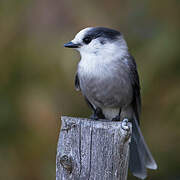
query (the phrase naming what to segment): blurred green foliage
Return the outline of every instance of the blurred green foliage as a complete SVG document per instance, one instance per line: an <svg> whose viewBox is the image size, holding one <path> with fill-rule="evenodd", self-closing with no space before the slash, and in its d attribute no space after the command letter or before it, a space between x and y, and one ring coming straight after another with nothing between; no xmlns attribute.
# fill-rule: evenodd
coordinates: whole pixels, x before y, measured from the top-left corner
<svg viewBox="0 0 180 180"><path fill-rule="evenodd" d="M74 88L74 76L79 58L78 53L63 48L63 44L72 39L75 34L80 30L88 26L102 26L109 27L120 30L124 35L128 43L131 52L137 61L140 77L142 89L143 107L141 121L142 130L148 144L159 166L158 170L149 172L149 179L158 180L176 180L180 179L180 106L180 1L176 0L143 1L131 0L122 1L116 0L85 1L81 0L74 1L70 0L35 0L37 1L0 0L0 7L0 109L0 179L13 180L38 180L55 179L55 166L56 144L58 136L60 124L59 115L79 116L86 117L90 115L90 111L87 107L80 93L76 92ZM130 175L129 179L137 179Z"/></svg>

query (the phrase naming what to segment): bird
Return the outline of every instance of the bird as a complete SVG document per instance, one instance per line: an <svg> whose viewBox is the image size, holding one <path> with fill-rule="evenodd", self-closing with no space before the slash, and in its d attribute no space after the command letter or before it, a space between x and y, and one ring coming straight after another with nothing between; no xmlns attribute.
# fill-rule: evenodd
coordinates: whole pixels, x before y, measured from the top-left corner
<svg viewBox="0 0 180 180"><path fill-rule="evenodd" d="M140 179L145 179L147 176L147 169L151 169L153 170L157 169L157 165L145 141L140 128L141 100L140 84L139 77L135 60L128 49L127 43L122 33L116 30L104 27L88 27L83 29L75 35L74 39L63 45L67 48L73 48L79 51L81 58L78 64L75 79L75 86L76 90L81 92L90 108L92 109L93 113L91 118L95 120L102 119L106 119L114 121L121 121L124 119L130 120L132 124L132 134L130 148L129 169L133 175Z"/></svg>

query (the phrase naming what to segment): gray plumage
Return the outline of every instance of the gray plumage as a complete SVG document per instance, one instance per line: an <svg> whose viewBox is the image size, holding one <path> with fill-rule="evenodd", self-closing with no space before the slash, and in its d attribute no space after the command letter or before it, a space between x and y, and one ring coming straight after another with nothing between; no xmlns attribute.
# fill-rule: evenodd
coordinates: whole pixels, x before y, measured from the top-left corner
<svg viewBox="0 0 180 180"><path fill-rule="evenodd" d="M81 91L87 102L94 111L98 108L102 111L103 115L106 118L111 120L119 115L121 121L122 119L127 118L132 121L133 127L132 141L130 147L130 159L129 166L132 173L140 179L145 179L147 175L146 168L152 169L156 169L157 166L145 142L139 127L139 119L141 108L141 104L140 87L138 74L135 61L128 51L127 45L121 33L115 30L99 27L94 28L87 28L79 32L71 42L65 45L65 47L74 47L81 53L81 60L78 65L77 73L75 79L75 83L76 89Z"/></svg>

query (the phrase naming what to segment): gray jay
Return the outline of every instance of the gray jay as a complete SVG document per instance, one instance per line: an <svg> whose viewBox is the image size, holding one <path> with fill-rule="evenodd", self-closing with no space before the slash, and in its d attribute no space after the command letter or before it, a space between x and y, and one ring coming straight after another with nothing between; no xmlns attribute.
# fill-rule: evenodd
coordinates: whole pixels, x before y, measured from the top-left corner
<svg viewBox="0 0 180 180"><path fill-rule="evenodd" d="M74 48L80 52L81 59L78 65L77 72L75 78L75 84L76 90L80 90L85 98L85 99L93 111L92 119L101 119L105 118L113 121L122 120L126 118L132 121L132 137L130 147L130 157L129 168L133 175L141 179L145 179L147 176L147 168L152 169L157 169L157 165L150 152L141 132L139 125L139 119L141 108L140 83L135 61L129 52L126 41L121 33L112 29L101 27L91 27L81 30L72 41L64 45L65 47Z"/></svg>

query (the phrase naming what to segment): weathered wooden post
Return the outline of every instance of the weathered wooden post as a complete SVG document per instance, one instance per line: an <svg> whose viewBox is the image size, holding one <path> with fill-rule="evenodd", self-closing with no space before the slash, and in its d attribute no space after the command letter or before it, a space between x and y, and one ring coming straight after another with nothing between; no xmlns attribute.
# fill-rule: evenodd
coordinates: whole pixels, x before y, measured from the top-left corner
<svg viewBox="0 0 180 180"><path fill-rule="evenodd" d="M94 121L89 119L76 118L70 117L61 117L62 122L61 129L58 142L56 162L56 180L126 180L127 178L128 167L129 151L129 146L132 129L131 123L130 123L125 120L122 122L114 122L103 120Z"/></svg>

